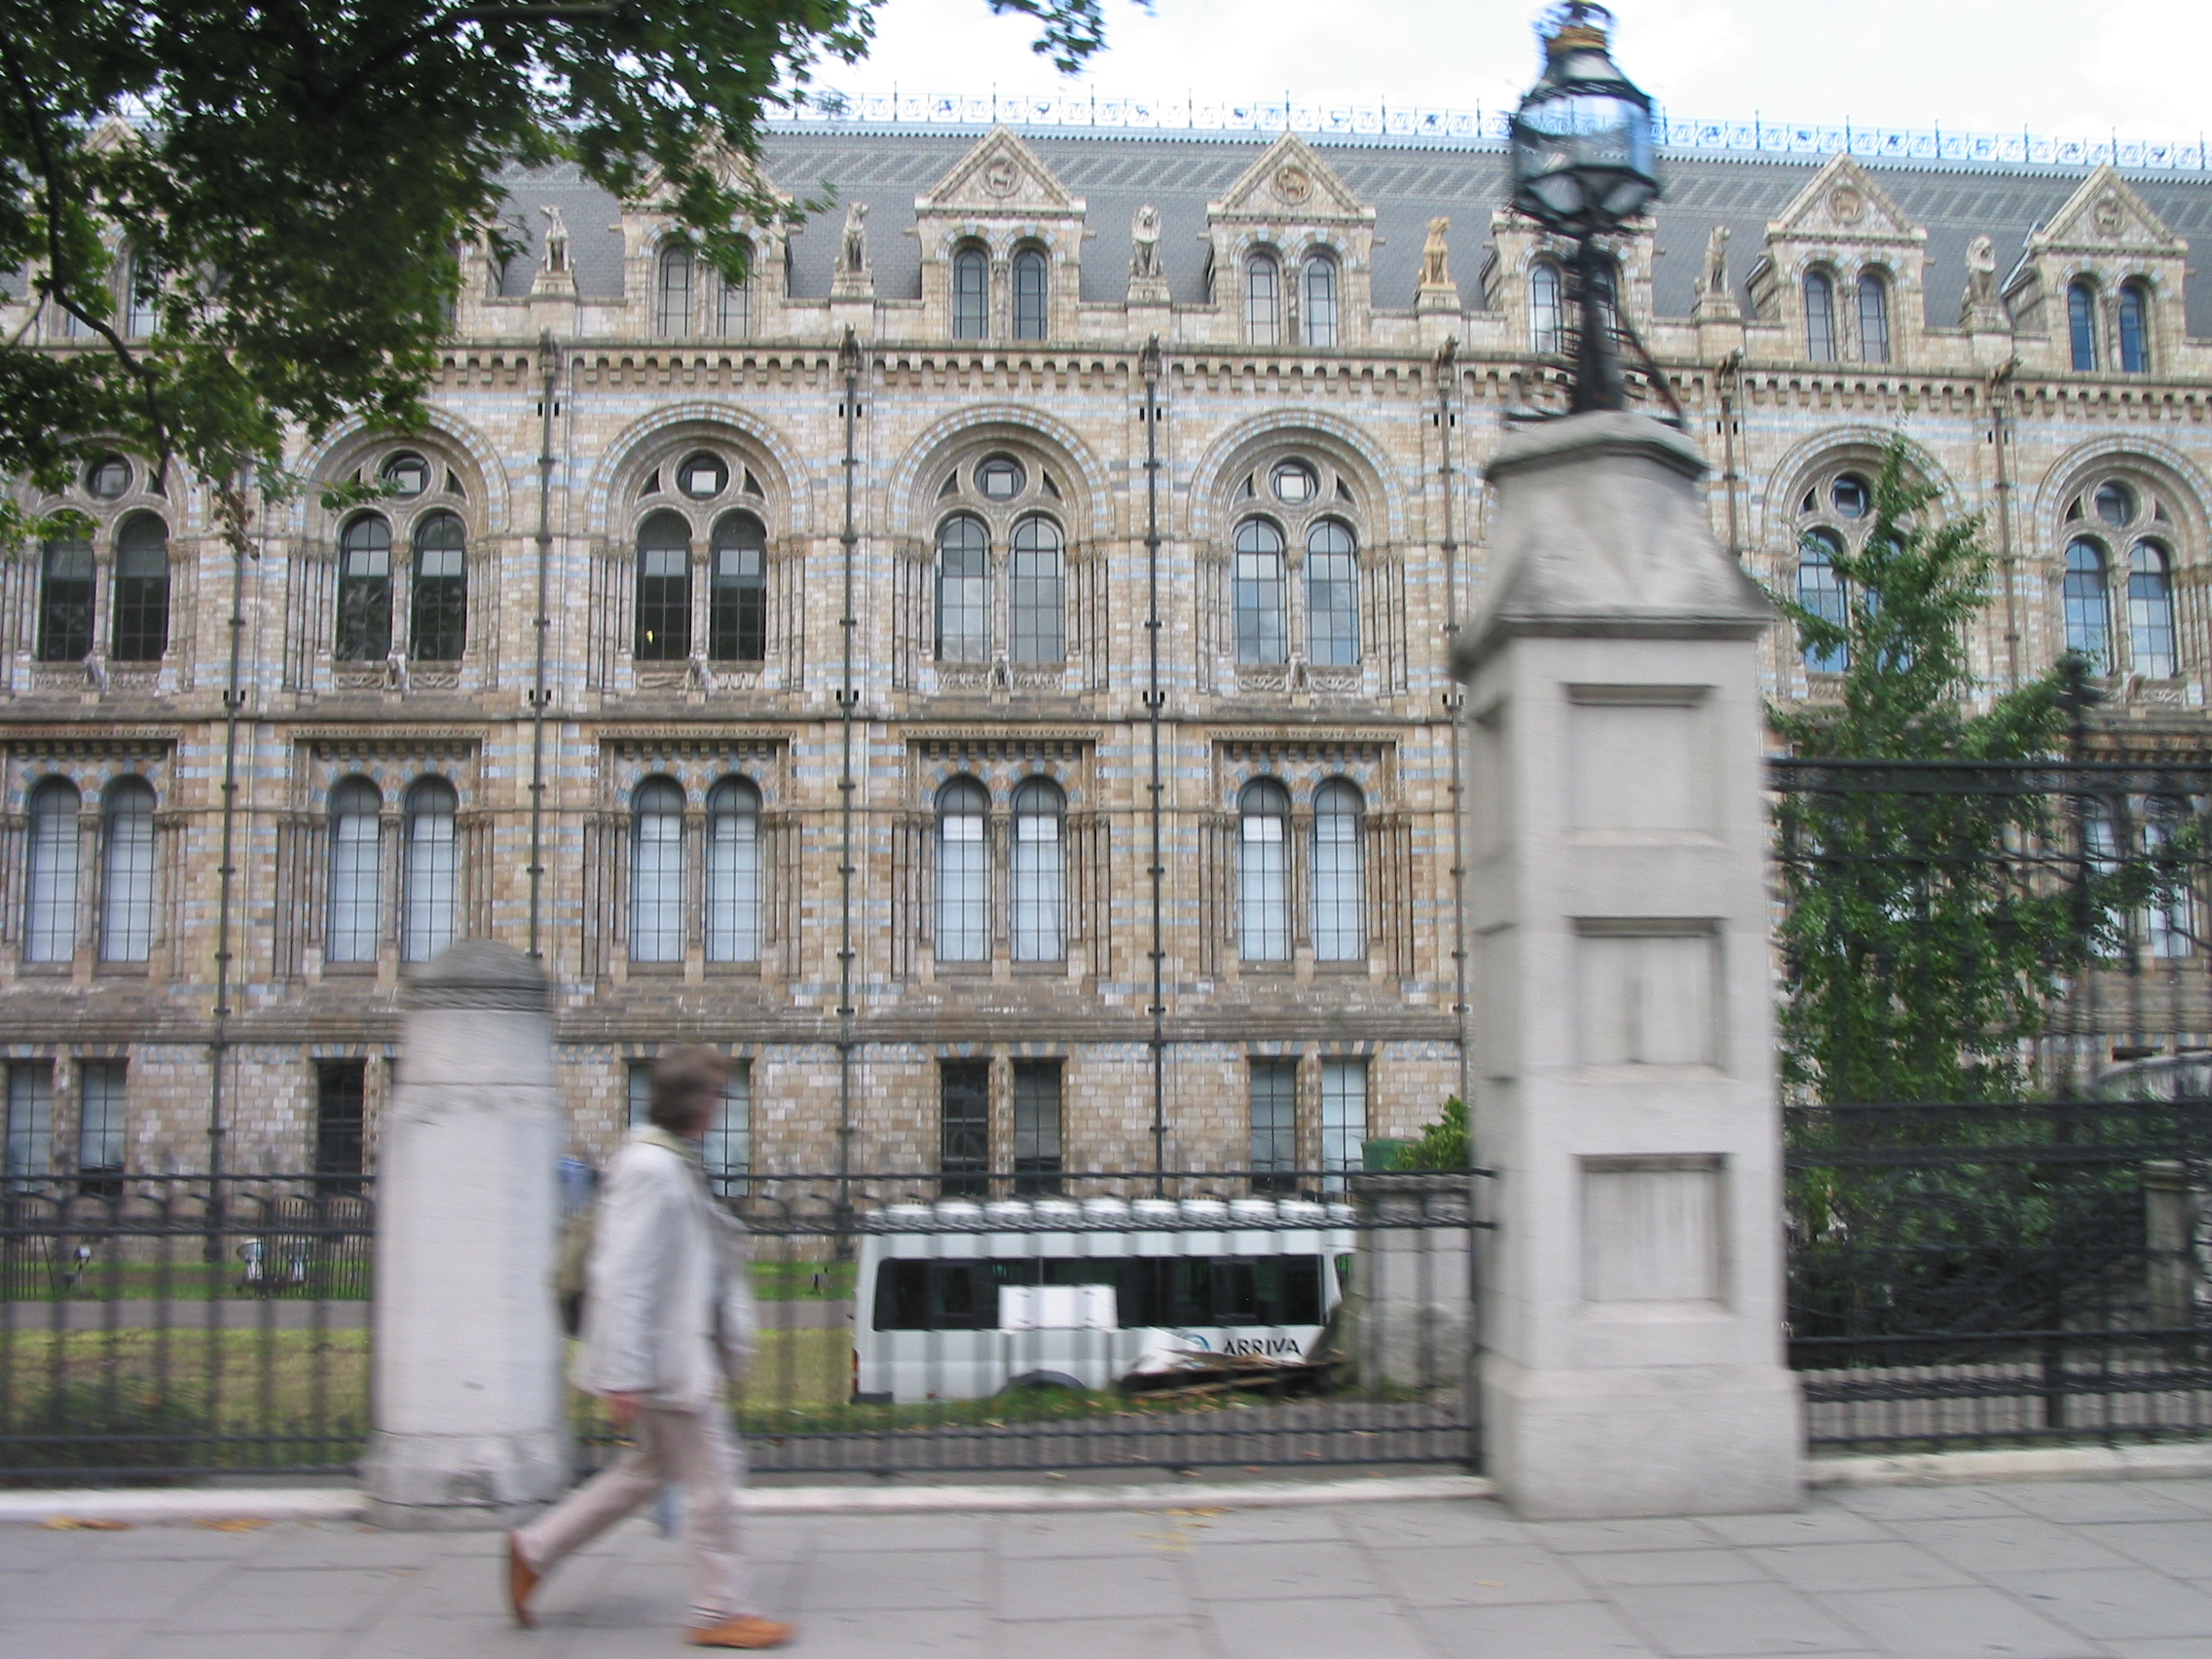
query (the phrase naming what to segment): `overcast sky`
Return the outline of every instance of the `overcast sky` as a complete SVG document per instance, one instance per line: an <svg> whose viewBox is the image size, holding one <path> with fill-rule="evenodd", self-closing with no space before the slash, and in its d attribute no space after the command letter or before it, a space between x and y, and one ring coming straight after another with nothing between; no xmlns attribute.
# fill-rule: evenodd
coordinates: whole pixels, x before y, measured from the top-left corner
<svg viewBox="0 0 2212 1659"><path fill-rule="evenodd" d="M2203 0L1614 0L1617 60L1675 115L1981 129L2183 139L2212 126L2212 7ZM1085 76L1067 83L1027 50L1034 24L1019 16L993 18L983 0L886 0L873 55L860 66L829 65L820 79L846 92L1038 92L1078 87L1107 94L1243 100L1281 96L1446 107L1508 107L1537 72L1530 24L1538 0L1158 0L1152 15L1125 0L1109 0L1110 47Z"/></svg>

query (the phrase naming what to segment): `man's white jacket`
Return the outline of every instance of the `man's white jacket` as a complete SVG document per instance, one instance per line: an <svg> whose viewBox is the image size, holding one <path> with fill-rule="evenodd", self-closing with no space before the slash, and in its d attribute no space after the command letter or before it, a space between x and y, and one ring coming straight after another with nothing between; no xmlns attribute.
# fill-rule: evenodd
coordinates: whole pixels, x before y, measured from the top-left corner
<svg viewBox="0 0 2212 1659"><path fill-rule="evenodd" d="M588 1393L637 1392L654 1407L697 1411L719 1405L723 1378L741 1379L753 1355L756 1324L743 1230L710 1196L694 1154L665 1129L636 1129L611 1163L599 1203L587 1271L581 1349L571 1377Z"/></svg>

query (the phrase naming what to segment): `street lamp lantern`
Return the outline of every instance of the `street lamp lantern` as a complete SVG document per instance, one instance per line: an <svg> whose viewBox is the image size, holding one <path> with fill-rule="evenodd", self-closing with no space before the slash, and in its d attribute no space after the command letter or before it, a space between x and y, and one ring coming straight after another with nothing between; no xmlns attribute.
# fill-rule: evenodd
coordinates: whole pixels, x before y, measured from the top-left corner
<svg viewBox="0 0 2212 1659"><path fill-rule="evenodd" d="M1573 410L1619 409L1623 404L1609 319L1613 308L1611 261L1593 245L1645 209L1661 193L1653 163L1652 100L1622 74L1608 55L1612 14L1588 0L1563 0L1548 11L1537 27L1547 55L1543 75L1524 98L1511 123L1513 204L1551 232L1575 241L1582 314Z"/></svg>

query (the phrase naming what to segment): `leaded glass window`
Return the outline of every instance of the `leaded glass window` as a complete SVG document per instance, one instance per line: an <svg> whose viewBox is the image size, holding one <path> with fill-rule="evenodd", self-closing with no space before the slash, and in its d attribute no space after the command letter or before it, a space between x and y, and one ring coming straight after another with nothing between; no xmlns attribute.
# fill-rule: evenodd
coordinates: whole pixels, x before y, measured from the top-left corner
<svg viewBox="0 0 2212 1659"><path fill-rule="evenodd" d="M83 1174L117 1174L126 1167L128 1140L127 1098L128 1062L121 1060L86 1060L79 1065L78 1173Z"/></svg>
<svg viewBox="0 0 2212 1659"><path fill-rule="evenodd" d="M1333 349L1339 345L1338 277L1336 262L1325 254L1309 257L1304 269L1306 342L1318 349Z"/></svg>
<svg viewBox="0 0 2212 1659"><path fill-rule="evenodd" d="M632 830L631 959L641 963L681 962L683 951L683 792L668 779L650 779L640 785L634 793Z"/></svg>
<svg viewBox="0 0 2212 1659"><path fill-rule="evenodd" d="M39 1059L7 1063L5 1068L7 1088L4 1156L0 1156L0 1170L14 1182L52 1173L52 1060Z"/></svg>
<svg viewBox="0 0 2212 1659"><path fill-rule="evenodd" d="M1245 267L1245 315L1247 344L1273 346L1282 343L1280 268L1275 258L1270 253L1255 253L1247 259Z"/></svg>
<svg viewBox="0 0 2212 1659"><path fill-rule="evenodd" d="M1539 260L1530 268L1530 295L1531 350L1540 355L1558 355L1564 351L1564 331L1561 273L1558 266L1547 260Z"/></svg>
<svg viewBox="0 0 2212 1659"><path fill-rule="evenodd" d="M1349 527L1337 519L1322 519L1308 531L1305 570L1308 601L1309 657L1314 666L1344 667L1357 664L1360 654L1356 540Z"/></svg>
<svg viewBox="0 0 2212 1659"><path fill-rule="evenodd" d="M2079 372L2093 372L2098 366L2096 316L2096 295L2093 285L2083 279L2070 284L2067 291L2068 318L2072 367Z"/></svg>
<svg viewBox="0 0 2212 1659"><path fill-rule="evenodd" d="M1058 526L1050 519L1034 516L1017 523L1013 534L1010 577L1012 660L1026 664L1058 664L1065 658L1062 537Z"/></svg>
<svg viewBox="0 0 2212 1659"><path fill-rule="evenodd" d="M330 846L329 911L324 947L327 961L341 963L373 963L377 957L381 903L380 821L383 797L373 784L358 778L343 782L332 793L330 803Z"/></svg>
<svg viewBox="0 0 2212 1659"><path fill-rule="evenodd" d="M1269 780L1258 780L1246 785L1239 796L1239 955L1250 962L1283 962L1290 958L1289 798L1280 785Z"/></svg>
<svg viewBox="0 0 2212 1659"><path fill-rule="evenodd" d="M960 340L981 340L988 336L988 256L979 248L969 246L957 250L952 261L952 287L953 338Z"/></svg>
<svg viewBox="0 0 2212 1659"><path fill-rule="evenodd" d="M1321 1062L1321 1168L1332 1176L1325 1184L1330 1191L1343 1191L1342 1174L1363 1168L1368 1110L1368 1064L1363 1057L1325 1057Z"/></svg>
<svg viewBox="0 0 2212 1659"><path fill-rule="evenodd" d="M1282 535L1271 521L1249 518L1236 527L1234 543L1232 592L1237 660L1240 664L1274 665L1287 661L1285 608L1284 543Z"/></svg>
<svg viewBox="0 0 2212 1659"><path fill-rule="evenodd" d="M1287 1193L1295 1190L1297 1164L1297 1061L1290 1059L1255 1059L1250 1062L1250 1150L1251 1183L1254 1193Z"/></svg>
<svg viewBox="0 0 2212 1659"><path fill-rule="evenodd" d="M1065 959L1065 872L1063 847L1064 798L1057 787L1046 779L1031 778L1016 787L1013 798L1012 896L1013 956L1014 961L1051 962Z"/></svg>
<svg viewBox="0 0 2212 1659"><path fill-rule="evenodd" d="M718 324L719 334L724 338L739 339L749 337L753 331L753 298L754 251L748 243L748 276L744 282L731 282L725 277L719 280Z"/></svg>
<svg viewBox="0 0 2212 1659"><path fill-rule="evenodd" d="M751 783L733 777L719 784L707 798L706 957L709 962L757 962L761 932L762 879L759 793Z"/></svg>
<svg viewBox="0 0 2212 1659"><path fill-rule="evenodd" d="M91 543L73 539L48 542L44 548L36 659L49 662L83 661L92 648L94 595L94 562Z"/></svg>
<svg viewBox="0 0 2212 1659"><path fill-rule="evenodd" d="M941 663L982 663L989 657L988 533L980 520L965 514L948 519L939 530L936 606L936 657Z"/></svg>
<svg viewBox="0 0 2212 1659"><path fill-rule="evenodd" d="M1048 334L1049 271L1045 255L1037 249L1025 248L1015 254L1012 263L1012 278L1014 338L1018 340L1044 340Z"/></svg>
<svg viewBox="0 0 2212 1659"><path fill-rule="evenodd" d="M135 339L145 339L155 334L159 326L161 282L160 272L150 255L134 250L127 261L123 314L125 336Z"/></svg>
<svg viewBox="0 0 2212 1659"><path fill-rule="evenodd" d="M659 256L656 303L656 332L662 336L677 338L688 336L692 330L692 301L696 263L693 251L687 246L677 245L664 248Z"/></svg>
<svg viewBox="0 0 2212 1659"><path fill-rule="evenodd" d="M411 635L412 657L421 662L459 662L464 650L467 613L465 530L458 514L441 510L424 516L415 527Z"/></svg>
<svg viewBox="0 0 2212 1659"><path fill-rule="evenodd" d="M1841 539L1831 531L1817 529L1806 533L1801 544L1797 577L1797 602L1801 608L1840 627L1848 622L1848 597L1843 580L1832 562L1843 550ZM1804 652L1805 667L1814 673L1841 674L1849 667L1849 645L1840 644L1825 649L1807 646Z"/></svg>
<svg viewBox="0 0 2212 1659"><path fill-rule="evenodd" d="M1836 321L1833 281L1825 273L1814 272L1805 276L1803 289L1806 315L1807 356L1816 361L1833 361L1836 357Z"/></svg>
<svg viewBox="0 0 2212 1659"><path fill-rule="evenodd" d="M1869 271L1861 274L1857 290L1861 359L1868 363L1888 363L1891 359L1891 338L1887 283L1879 274Z"/></svg>
<svg viewBox="0 0 2212 1659"><path fill-rule="evenodd" d="M458 896L457 797L453 787L443 779L429 778L417 782L406 796L401 943L401 959L410 962L425 962L442 952L453 941Z"/></svg>
<svg viewBox="0 0 2212 1659"><path fill-rule="evenodd" d="M650 515L640 529L638 540L636 635L635 657L639 661L684 661L690 656L690 554L688 526L678 514L663 511Z"/></svg>
<svg viewBox="0 0 2212 1659"><path fill-rule="evenodd" d="M107 792L104 819L100 958L109 963L143 963L149 960L155 908L155 796L152 788L141 779L119 779Z"/></svg>
<svg viewBox="0 0 2212 1659"><path fill-rule="evenodd" d="M2121 371L2131 373L2143 373L2149 370L2149 303L2146 289L2141 282L2129 282L2120 289L2118 308L2118 333Z"/></svg>
<svg viewBox="0 0 2212 1659"><path fill-rule="evenodd" d="M752 1094L750 1061L741 1060L731 1065L724 1091L700 1142L701 1159L711 1191L723 1198L741 1195L750 1169Z"/></svg>
<svg viewBox="0 0 2212 1659"><path fill-rule="evenodd" d="M1314 798L1311 892L1313 952L1316 962L1350 962L1363 960L1366 954L1363 800L1357 788L1342 778L1322 784Z"/></svg>
<svg viewBox="0 0 2212 1659"><path fill-rule="evenodd" d="M2169 679L2175 673L2175 635L2170 570L2165 551L2153 542L2138 542L2129 556L2128 611L2132 671L2149 679Z"/></svg>
<svg viewBox="0 0 2212 1659"><path fill-rule="evenodd" d="M765 570L766 532L760 521L751 513L731 512L717 522L713 532L710 616L710 656L717 661L757 662L765 658L767 597Z"/></svg>
<svg viewBox="0 0 2212 1659"><path fill-rule="evenodd" d="M170 571L167 532L162 520L150 514L136 514L125 522L117 535L111 656L116 662L159 662L166 649L170 596Z"/></svg>
<svg viewBox="0 0 2212 1659"><path fill-rule="evenodd" d="M1059 1060L1016 1060L1013 1066L1013 1138L1016 1195L1021 1197L1053 1196L1061 1190L1062 1153L1062 1066Z"/></svg>
<svg viewBox="0 0 2212 1659"><path fill-rule="evenodd" d="M387 520L372 514L353 518L342 532L338 572L336 659L346 662L383 661L390 652L392 609L391 535Z"/></svg>
<svg viewBox="0 0 2212 1659"><path fill-rule="evenodd" d="M80 879L79 793L66 779L48 779L34 791L29 800L24 960L31 963L55 964L70 962L75 948Z"/></svg>
<svg viewBox="0 0 2212 1659"><path fill-rule="evenodd" d="M2102 548L2088 539L2076 539L2067 549L2063 591L2065 647L2088 659L2091 673L2102 675L2111 673L2110 599L2106 556Z"/></svg>
<svg viewBox="0 0 2212 1659"><path fill-rule="evenodd" d="M940 1194L942 1198L986 1197L988 1186L985 1176L990 1167L989 1122L989 1062L985 1060L946 1060L940 1061Z"/></svg>
<svg viewBox="0 0 2212 1659"><path fill-rule="evenodd" d="M936 959L950 963L983 962L988 958L989 924L987 823L988 798L981 785L965 777L946 783L938 797L938 880L936 933Z"/></svg>

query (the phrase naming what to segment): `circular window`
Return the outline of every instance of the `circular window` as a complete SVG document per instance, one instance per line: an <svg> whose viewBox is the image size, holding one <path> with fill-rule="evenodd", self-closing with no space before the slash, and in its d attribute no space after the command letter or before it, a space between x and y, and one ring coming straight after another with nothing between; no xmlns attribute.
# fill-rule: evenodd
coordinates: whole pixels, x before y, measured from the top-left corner
<svg viewBox="0 0 2212 1659"><path fill-rule="evenodd" d="M709 499L720 494L728 483L728 468L720 459L708 452L697 452L685 459L677 470L678 489L685 496L695 499Z"/></svg>
<svg viewBox="0 0 2212 1659"><path fill-rule="evenodd" d="M993 456L983 461L976 469L976 487L986 498L997 501L1011 500L1021 493L1026 481L1024 470L1018 461L1009 456Z"/></svg>
<svg viewBox="0 0 2212 1659"><path fill-rule="evenodd" d="M1301 461L1286 461L1276 464L1271 472L1271 486L1277 498L1288 504L1303 504L1315 498L1319 492L1319 481L1315 469Z"/></svg>
<svg viewBox="0 0 2212 1659"><path fill-rule="evenodd" d="M96 498L113 499L122 496L129 487L132 475L129 463L119 455L107 455L95 461L87 472L86 489Z"/></svg>
<svg viewBox="0 0 2212 1659"><path fill-rule="evenodd" d="M421 496L428 490L430 482L430 465L421 455L403 453L392 457L382 467L381 478L390 493L402 498L413 498Z"/></svg>
<svg viewBox="0 0 2212 1659"><path fill-rule="evenodd" d="M1847 473L1837 477L1831 485L1830 498L1834 510L1843 518L1855 520L1864 517L1871 509L1872 493L1870 487L1862 476Z"/></svg>
<svg viewBox="0 0 2212 1659"><path fill-rule="evenodd" d="M2136 498L2128 486L2112 480L2100 486L2095 492L2094 506L2098 517L2108 524L2116 527L2124 526L2132 521L2136 513Z"/></svg>

